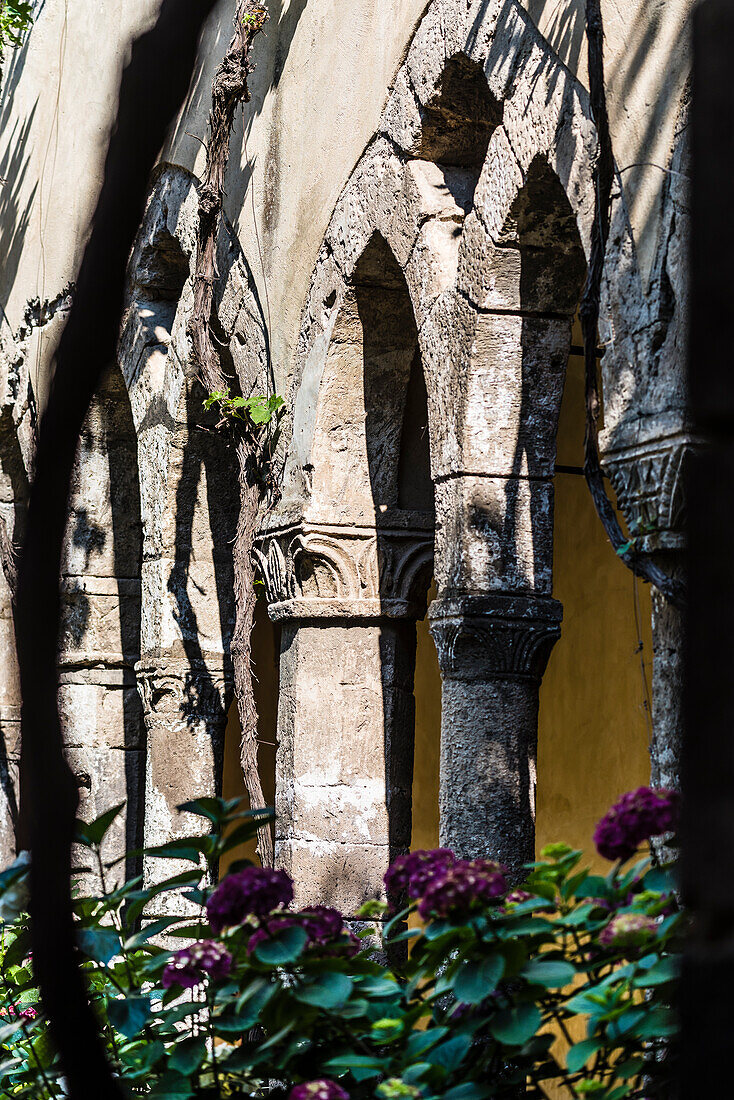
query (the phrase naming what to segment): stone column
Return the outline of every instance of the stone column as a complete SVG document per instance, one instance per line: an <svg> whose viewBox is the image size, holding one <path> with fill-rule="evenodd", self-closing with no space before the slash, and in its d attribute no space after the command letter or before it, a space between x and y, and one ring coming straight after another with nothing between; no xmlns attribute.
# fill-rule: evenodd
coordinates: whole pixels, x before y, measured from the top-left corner
<svg viewBox="0 0 734 1100"><path fill-rule="evenodd" d="M561 605L551 597L492 594L434 600L430 610L431 630L436 643L443 680L440 805L440 842L464 857L484 857L499 860L516 875L524 862L534 859L534 833L538 707L538 687L553 646L560 635Z"/></svg>
<svg viewBox="0 0 734 1100"><path fill-rule="evenodd" d="M140 847L142 836L140 828L144 791L144 740L141 710L134 673L135 654L123 646L126 622L139 620L140 582L135 578L72 575L62 578L63 624L59 657L59 704L67 758L78 783L80 802L79 817L88 822L115 805L124 802L124 809L110 828L104 853L109 861ZM123 873L125 864L119 864L116 872Z"/></svg>
<svg viewBox="0 0 734 1100"><path fill-rule="evenodd" d="M415 621L423 616L433 553L432 524L421 527L375 528L303 523L267 535L260 544L260 558L266 581L271 619L283 623L282 635L276 785L276 861L293 876L299 904L324 902L351 914L365 900L383 895L382 877L392 859L410 846L414 731Z"/></svg>
<svg viewBox="0 0 734 1100"><path fill-rule="evenodd" d="M179 814L176 807L180 804L221 790L221 784L228 697L231 693L231 681L222 674L212 671L212 663L191 664L187 658L162 657L140 661L136 669L147 739L145 841L148 846L162 844L173 838L200 830L201 820L190 815ZM170 863L165 873L172 873Z"/></svg>
<svg viewBox="0 0 734 1100"><path fill-rule="evenodd" d="M684 539L686 468L690 454L702 444L686 428L680 415L668 413L646 421L637 421L618 430L615 444L605 452L604 461L622 510L640 549L648 553L665 572L680 579L685 579L685 544ZM684 622L681 611L669 604L656 588L652 592L653 674L652 679L653 735L651 746L651 781L654 786L678 787L682 730Z"/></svg>

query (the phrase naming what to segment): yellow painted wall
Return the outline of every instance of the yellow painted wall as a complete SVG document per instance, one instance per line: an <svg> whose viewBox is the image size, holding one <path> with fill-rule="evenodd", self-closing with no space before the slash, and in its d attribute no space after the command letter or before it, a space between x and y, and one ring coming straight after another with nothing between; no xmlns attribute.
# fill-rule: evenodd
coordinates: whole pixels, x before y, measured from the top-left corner
<svg viewBox="0 0 734 1100"><path fill-rule="evenodd" d="M597 517L583 476L558 472L555 479L554 595L564 606L562 636L553 651L540 691L536 836L538 851L547 843L562 840L593 855L591 839L596 822L615 799L626 790L649 782L649 718L644 703L650 692L652 651L650 589L636 580L614 554ZM559 428L557 464L582 466L584 421L583 362L579 356L570 357ZM637 589L639 634L635 614L635 585ZM643 643L642 653L637 652L639 637ZM606 866L596 857L595 866Z"/></svg>
<svg viewBox="0 0 734 1100"><path fill-rule="evenodd" d="M436 848L439 843L438 803L439 789L440 733L441 709L441 681L436 650L425 618L417 624L417 638L415 688L416 707L414 776L413 787L413 821L411 846L412 850ZM429 602L436 596L435 581L429 594Z"/></svg>

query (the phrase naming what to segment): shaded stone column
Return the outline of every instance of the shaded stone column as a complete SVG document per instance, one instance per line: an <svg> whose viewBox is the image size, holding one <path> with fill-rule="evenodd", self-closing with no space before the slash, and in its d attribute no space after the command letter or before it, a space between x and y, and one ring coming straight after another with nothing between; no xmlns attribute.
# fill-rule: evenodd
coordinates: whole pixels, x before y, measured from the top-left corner
<svg viewBox="0 0 734 1100"><path fill-rule="evenodd" d="M216 674L209 665L192 666L187 658L168 658L141 661L136 669L147 739L145 845L160 844L199 828L201 822L189 816L177 813L177 806L184 802L215 793L221 788L228 697L231 693L231 681L222 673Z"/></svg>
<svg viewBox="0 0 734 1100"><path fill-rule="evenodd" d="M438 599L432 604L429 615L443 679L440 802L440 842L464 857L485 857L499 860L516 875L523 863L534 859L534 834L538 708L538 688L552 648L560 635L562 606L550 597L491 594Z"/></svg>
<svg viewBox="0 0 734 1100"><path fill-rule="evenodd" d="M298 904L325 903L352 914L364 900L383 895L382 878L392 858L410 847L415 704L414 695L416 620L423 617L433 551L432 526L388 530L303 523L266 536L259 546L272 619L282 623L276 788L276 862L294 877Z"/></svg>
<svg viewBox="0 0 734 1100"><path fill-rule="evenodd" d="M617 499L640 549L647 552L666 573L685 581L685 509L686 469L690 456L702 443L688 431L679 413L668 413L619 428L615 445L609 447L604 456L604 462L617 495ZM669 604L657 589L651 588L652 608L653 668L652 681L653 735L651 745L651 781L654 786L679 787L680 750L682 733L684 618L680 610Z"/></svg>

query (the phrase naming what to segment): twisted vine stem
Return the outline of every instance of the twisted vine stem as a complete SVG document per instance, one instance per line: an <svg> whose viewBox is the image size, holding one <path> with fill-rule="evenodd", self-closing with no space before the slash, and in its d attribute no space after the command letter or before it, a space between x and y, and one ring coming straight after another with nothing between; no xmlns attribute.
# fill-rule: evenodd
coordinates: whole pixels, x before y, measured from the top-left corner
<svg viewBox="0 0 734 1100"><path fill-rule="evenodd" d="M604 34L600 0L586 0L586 29L588 48L588 65L591 109L598 136L598 155L594 170L595 209L587 276L580 307L584 350L586 418L584 473L598 516L617 555L632 572L655 585L669 602L680 609L685 605L685 589L680 581L668 575L647 555L640 552L624 533L605 487L599 451L598 432L600 401L597 377L596 349L602 279L611 218L611 195L614 176L614 161L605 90L603 48Z"/></svg>
<svg viewBox="0 0 734 1100"><path fill-rule="evenodd" d="M238 104L250 102L249 82L251 46L269 18L265 6L252 0L242 0L234 16L234 34L213 81L205 173L199 194L196 268L194 278L194 309L187 329L193 346L194 364L208 393L229 393L229 385L211 329L216 277L216 248L223 207L224 179L229 156L231 132ZM231 649L236 697L242 732L241 761L245 784L253 810L265 804L257 762L257 716L251 672L251 638L256 600L252 551L263 490L261 468L270 444L268 430L253 423L250 417L226 418L233 437L240 488L240 510L233 548L236 619ZM258 851L264 866L273 864L273 843L268 824L258 832Z"/></svg>

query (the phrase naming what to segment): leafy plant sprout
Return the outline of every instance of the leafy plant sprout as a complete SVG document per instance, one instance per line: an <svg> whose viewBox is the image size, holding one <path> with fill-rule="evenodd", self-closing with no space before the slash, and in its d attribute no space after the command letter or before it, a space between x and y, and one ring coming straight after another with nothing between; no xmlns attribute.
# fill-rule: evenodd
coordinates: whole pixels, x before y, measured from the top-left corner
<svg viewBox="0 0 734 1100"><path fill-rule="evenodd" d="M231 396L229 386L222 391L216 391L209 394L203 403L206 410L211 410L213 406L218 405L222 418L217 427L227 422L233 420L248 422L259 428L278 420L282 413L285 399L276 395L268 397L261 395L248 397L236 396Z"/></svg>

